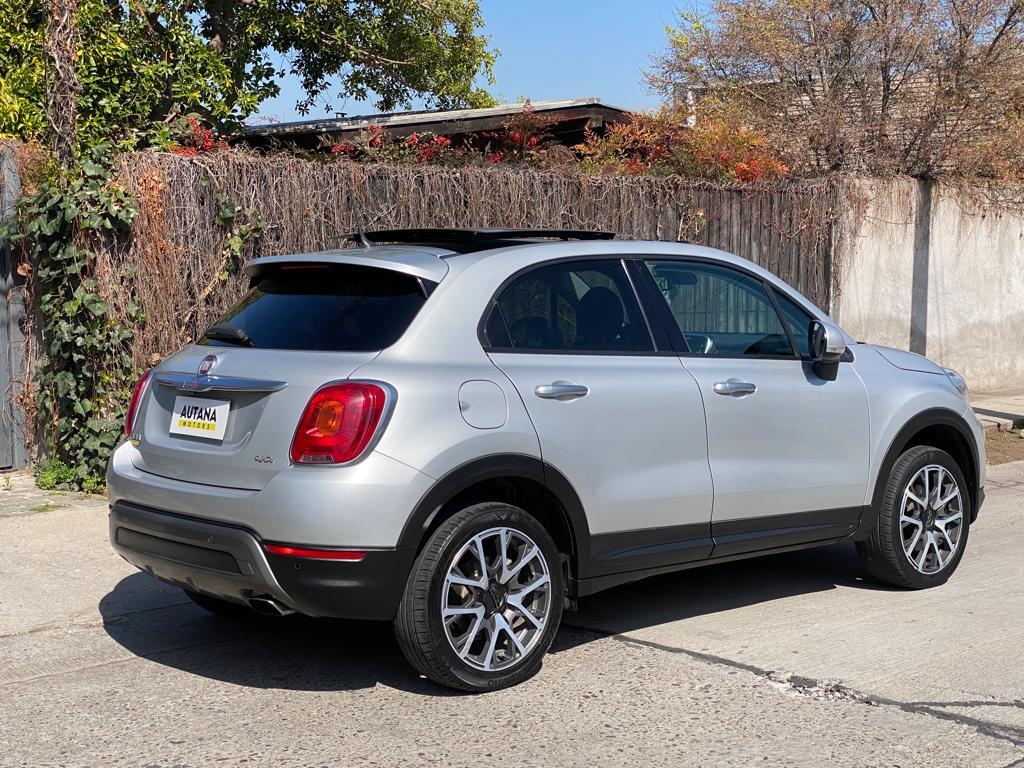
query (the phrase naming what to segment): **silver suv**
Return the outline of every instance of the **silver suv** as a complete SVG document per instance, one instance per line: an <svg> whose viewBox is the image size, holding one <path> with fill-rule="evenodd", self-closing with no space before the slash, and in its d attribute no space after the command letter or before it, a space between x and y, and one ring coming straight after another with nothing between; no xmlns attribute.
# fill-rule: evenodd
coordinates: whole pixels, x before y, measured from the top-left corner
<svg viewBox="0 0 1024 768"><path fill-rule="evenodd" d="M125 559L216 613L258 612L392 621L401 649L421 674L456 689L487 690L516 684L536 672L557 630L564 606L608 587L696 565L843 541L854 542L872 576L909 589L942 585L957 567L984 496L983 440L960 377L917 355L855 342L810 302L765 270L728 253L685 244L612 240L609 233L525 230L408 230L370 233L358 249L256 259L245 267L252 290L198 341L167 359L137 382L122 442L108 468L111 542Z"/></svg>

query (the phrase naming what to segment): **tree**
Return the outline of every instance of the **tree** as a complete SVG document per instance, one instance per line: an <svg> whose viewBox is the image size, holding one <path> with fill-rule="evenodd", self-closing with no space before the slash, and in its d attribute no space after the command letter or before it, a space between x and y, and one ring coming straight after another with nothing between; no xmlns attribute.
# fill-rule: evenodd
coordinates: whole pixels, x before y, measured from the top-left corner
<svg viewBox="0 0 1024 768"><path fill-rule="evenodd" d="M930 176L941 173L1016 175L1024 168L1024 149L1020 142L1024 112L1024 39L1021 2L988 0L715 0L707 14L682 14L676 27L669 27L669 52L656 58L647 79L655 89L678 104L687 98L700 118L703 103L726 103L743 111L750 123L768 132L778 145L789 147L791 164L805 172L860 170Z"/></svg>
<svg viewBox="0 0 1024 768"><path fill-rule="evenodd" d="M373 98L383 111L409 105L417 97L439 107L478 106L490 103L490 97L476 85L481 78L489 82L494 56L479 30L483 23L476 0L78 0L75 68L79 84L78 125L80 142L88 146L103 140L129 141L148 136L177 118L193 113L219 128L235 126L278 92L277 79L291 73L299 78L305 90L300 112L331 95ZM0 117L0 132L26 139L39 133L46 121L46 62L42 45L51 3L47 0L0 0Z"/></svg>

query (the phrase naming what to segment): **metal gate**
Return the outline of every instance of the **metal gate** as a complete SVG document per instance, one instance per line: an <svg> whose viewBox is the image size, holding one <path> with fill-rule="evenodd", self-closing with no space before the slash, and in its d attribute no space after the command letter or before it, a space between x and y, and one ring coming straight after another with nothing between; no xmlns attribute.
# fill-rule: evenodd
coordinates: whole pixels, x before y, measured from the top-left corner
<svg viewBox="0 0 1024 768"><path fill-rule="evenodd" d="M16 289L18 281L11 249L0 240L0 396L0 470L21 467L26 464L23 416L14 403L23 370L23 343L20 322L24 309L21 293ZM0 145L0 223L5 222L13 214L20 191L17 157L13 147Z"/></svg>

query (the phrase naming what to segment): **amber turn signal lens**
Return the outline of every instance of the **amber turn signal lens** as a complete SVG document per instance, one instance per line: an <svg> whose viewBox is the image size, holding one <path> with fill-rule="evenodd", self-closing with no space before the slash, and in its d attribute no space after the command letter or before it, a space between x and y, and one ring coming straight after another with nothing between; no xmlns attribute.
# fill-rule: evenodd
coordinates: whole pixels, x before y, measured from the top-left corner
<svg viewBox="0 0 1024 768"><path fill-rule="evenodd" d="M343 404L336 400L331 400L323 402L319 405L315 422L315 428L319 432L319 436L326 437L335 435L338 431L342 422Z"/></svg>

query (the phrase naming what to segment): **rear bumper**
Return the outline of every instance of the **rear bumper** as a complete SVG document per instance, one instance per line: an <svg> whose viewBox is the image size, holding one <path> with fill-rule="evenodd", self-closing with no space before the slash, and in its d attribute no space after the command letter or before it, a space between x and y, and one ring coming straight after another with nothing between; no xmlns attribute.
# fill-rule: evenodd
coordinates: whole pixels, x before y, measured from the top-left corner
<svg viewBox="0 0 1024 768"><path fill-rule="evenodd" d="M394 618L415 554L414 548L369 549L359 562L314 560L267 554L256 534L242 527L215 523L118 501L111 508L109 518L110 541L115 551L131 563L159 580L188 589L246 605L253 597L270 597L290 608L310 616L358 619L387 620Z"/></svg>
<svg viewBox="0 0 1024 768"><path fill-rule="evenodd" d="M112 453L107 472L107 494L110 504L125 503L247 529L265 541L301 543L316 546L349 546L373 550L397 547L411 511L434 483L434 479L375 450L355 464L337 467L283 467L260 491L232 488L233 477L226 472L221 485L207 485L153 474L141 468L142 457L138 449L126 440Z"/></svg>

